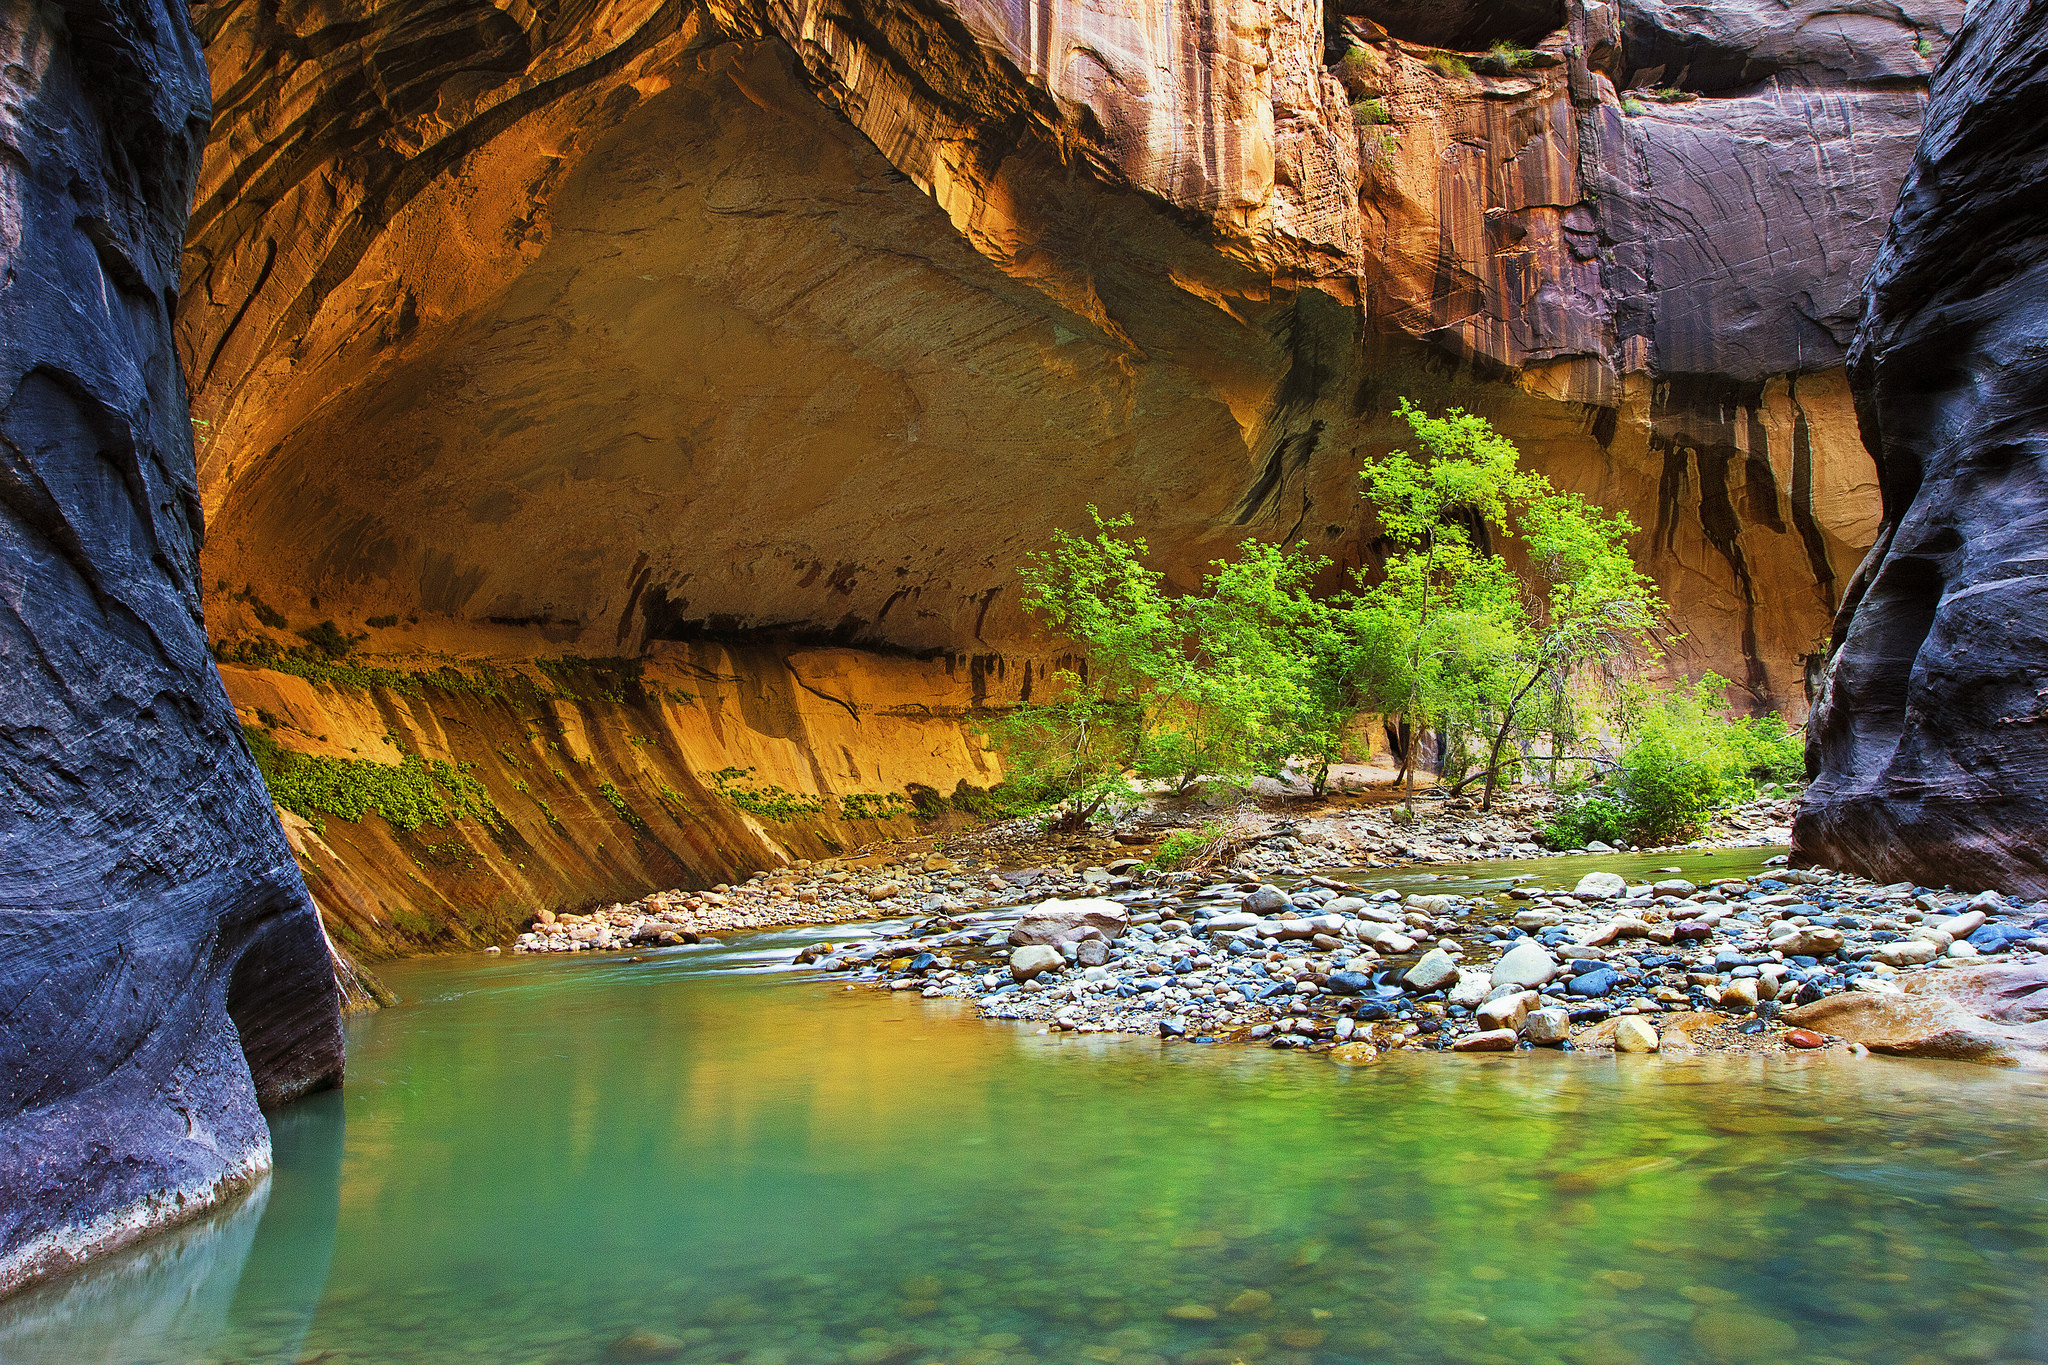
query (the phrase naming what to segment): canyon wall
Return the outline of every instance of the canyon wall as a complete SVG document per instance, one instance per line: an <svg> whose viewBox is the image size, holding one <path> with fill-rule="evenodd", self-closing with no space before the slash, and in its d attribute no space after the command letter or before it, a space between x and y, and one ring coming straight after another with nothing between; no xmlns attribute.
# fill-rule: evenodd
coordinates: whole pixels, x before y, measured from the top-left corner
<svg viewBox="0 0 2048 1365"><path fill-rule="evenodd" d="M342 1046L329 950L208 654L198 577L200 514L186 402L172 339L181 236L208 119L204 64L182 13L149 0L84 0L61 7L15 4L0 8L0 583L0 1101L0 1293L207 1207L259 1177L270 1165L270 1143L260 1108L339 1081Z"/></svg>
<svg viewBox="0 0 2048 1365"><path fill-rule="evenodd" d="M1219 4L628 0L505 8L485 4L202 0L191 11L212 68L216 113L189 234L178 337L194 393L210 625L227 656L257 665L327 624L356 658L404 669L442 660L636 657L658 642L739 646L749 660L819 645L1041 667L1048 647L1019 608L1015 567L1054 527L1083 525L1088 505L1133 513L1177 583L1248 537L1306 540L1346 571L1371 564L1376 531L1355 496L1358 463L1405 438L1388 416L1398 397L1485 413L1557 482L1637 519L1637 550L1673 605L1672 671L1730 675L1739 706L1801 714L1842 587L1876 534L1879 501L1842 366L1867 270L1917 139L1926 77L1961 18L1958 0L1667 7L1655 0L1420 6L1389 0L1232 0ZM625 879L562 867L549 888L607 896Z"/></svg>
<svg viewBox="0 0 2048 1365"><path fill-rule="evenodd" d="M2048 5L2038 0L1990 0L1977 5L1938 77L1917 159L1870 280L1871 303L1853 351L1853 376L1865 435L1878 461L1886 520L1876 548L1851 583L1810 737L1809 760L1819 773L1794 829L1799 858L1885 878L2048 896L2048 855L2039 838L2048 795L2048 583L2040 563L2048 525L2048 206L2039 179L2048 159Z"/></svg>

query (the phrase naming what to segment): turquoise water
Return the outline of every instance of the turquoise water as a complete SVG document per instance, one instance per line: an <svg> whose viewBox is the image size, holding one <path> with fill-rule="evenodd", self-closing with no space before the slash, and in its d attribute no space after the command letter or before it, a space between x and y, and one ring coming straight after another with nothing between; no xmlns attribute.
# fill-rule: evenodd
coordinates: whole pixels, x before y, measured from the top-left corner
<svg viewBox="0 0 2048 1365"><path fill-rule="evenodd" d="M0 1304L0 1360L11 1362L479 1362L562 1365L630 1358L770 1365L970 1365L1471 1362L1475 1365L1614 1365L1782 1360L1897 1363L2048 1360L2038 1289L2048 1258L2048 1082L2015 1072L1829 1055L1770 1060L1413 1056L1355 1069L1315 1056L1067 1034L981 1022L954 1005L762 972L822 930L649 954L647 960L471 959L400 964L387 977L408 1003L352 1026L349 1088L276 1116L277 1172L251 1200L76 1277Z"/></svg>

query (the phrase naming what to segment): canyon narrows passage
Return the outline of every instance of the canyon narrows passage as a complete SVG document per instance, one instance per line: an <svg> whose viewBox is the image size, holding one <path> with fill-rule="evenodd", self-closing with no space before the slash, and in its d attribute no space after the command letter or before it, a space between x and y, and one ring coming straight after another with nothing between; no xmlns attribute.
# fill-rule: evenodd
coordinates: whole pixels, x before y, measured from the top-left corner
<svg viewBox="0 0 2048 1365"><path fill-rule="evenodd" d="M264 1184L274 1149L264 1114L342 1079L342 960L501 943L540 906L586 906L845 851L974 804L1003 775L975 728L1079 661L1025 610L1019 564L1093 505L1133 514L1175 588L1246 539L1309 544L1341 575L1385 563L1386 537L1359 503L1359 465L1403 440L1396 402L1481 413L1559 488L1634 517L1637 556L1669 607L1671 676L1726 675L1738 711L1815 717L1795 857L1889 879L2042 894L2038 531L2048 215L2028 192L2048 154L2048 7L2033 0L1674 5L1638 0L1414 7L1391 0L1230 0L1218 5L956 0L564 0L550 4L65 0L0 13L0 841L0 1293L59 1272Z"/></svg>

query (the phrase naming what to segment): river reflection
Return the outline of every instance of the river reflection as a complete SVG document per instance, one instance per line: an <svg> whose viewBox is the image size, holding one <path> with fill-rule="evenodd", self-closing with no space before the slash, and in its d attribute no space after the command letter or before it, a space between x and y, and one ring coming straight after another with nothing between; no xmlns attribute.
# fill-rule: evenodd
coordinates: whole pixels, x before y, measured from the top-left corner
<svg viewBox="0 0 2048 1365"><path fill-rule="evenodd" d="M8 1304L0 1358L37 1362L325 1361L584 1365L633 1358L766 1365L1254 1364L1693 1365L1778 1359L1887 1365L2048 1360L2037 1286L2048 1257L2048 1085L2028 1074L1832 1055L1769 1059L1400 1056L1357 1070L1311 1056L984 1024L956 1004L759 974L822 930L610 960L527 959L404 963L389 974L408 1004L353 1025L345 1137L332 1098L279 1116L279 1168L267 1194L84 1278Z"/></svg>
<svg viewBox="0 0 2048 1365"><path fill-rule="evenodd" d="M89 1265L84 1271L0 1302L0 1361L10 1365L123 1365L127 1362L210 1359L247 1350L291 1356L311 1326L327 1274L336 1231L345 1135L342 1095L329 1092L270 1116L274 1170L249 1193L221 1209Z"/></svg>

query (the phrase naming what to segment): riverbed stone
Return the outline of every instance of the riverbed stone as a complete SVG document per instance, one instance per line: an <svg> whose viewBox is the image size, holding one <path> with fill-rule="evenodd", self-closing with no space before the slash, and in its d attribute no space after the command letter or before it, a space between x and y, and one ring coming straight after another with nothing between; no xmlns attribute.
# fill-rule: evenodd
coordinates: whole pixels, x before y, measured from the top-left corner
<svg viewBox="0 0 2048 1365"><path fill-rule="evenodd" d="M1129 926L1129 911L1124 905L1106 899L1086 898L1073 900L1048 900L1026 912L1008 934L1008 942L1014 946L1055 943L1085 936L1087 930L1094 930L1106 938L1119 937Z"/></svg>
<svg viewBox="0 0 2048 1365"><path fill-rule="evenodd" d="M1032 944L1019 947L1011 954L1009 965L1012 977L1019 982L1031 980L1048 971L1059 971L1066 966L1065 957L1056 947L1040 944Z"/></svg>
<svg viewBox="0 0 2048 1365"><path fill-rule="evenodd" d="M1457 980L1450 989L1448 999L1450 1004L1471 1009L1486 1001L1492 988L1491 978L1487 972L1470 969L1461 969Z"/></svg>
<svg viewBox="0 0 2048 1365"><path fill-rule="evenodd" d="M1770 946L1788 956L1802 955L1824 957L1839 953L1846 944L1845 934L1840 929L1806 926L1797 926L1788 932L1769 939Z"/></svg>
<svg viewBox="0 0 2048 1365"><path fill-rule="evenodd" d="M1586 998L1600 998L1609 994L1620 980L1620 974L1613 968L1602 965L1572 977L1566 986L1570 995Z"/></svg>
<svg viewBox="0 0 2048 1365"><path fill-rule="evenodd" d="M1762 998L1760 979L1753 977L1738 977L1730 980L1720 989L1719 998L1721 1005L1745 1011L1755 1009Z"/></svg>
<svg viewBox="0 0 2048 1365"><path fill-rule="evenodd" d="M1494 986L1508 985L1521 989L1532 989L1546 984L1559 974L1559 963L1534 939L1524 938L1512 946L1492 968L1490 979Z"/></svg>
<svg viewBox="0 0 2048 1365"><path fill-rule="evenodd" d="M1501 1029L1483 1031L1468 1035L1453 1044L1453 1050L1460 1052L1492 1052L1513 1051L1517 1044L1517 1035L1513 1030Z"/></svg>
<svg viewBox="0 0 2048 1365"><path fill-rule="evenodd" d="M609 1359L631 1365L672 1360L680 1356L686 1344L680 1339L649 1330L639 1330L618 1338L607 1347L606 1354Z"/></svg>
<svg viewBox="0 0 2048 1365"><path fill-rule="evenodd" d="M1526 1018L1539 998L1534 991L1522 991L1487 1000L1474 1011L1475 1022L1481 1030L1517 1029Z"/></svg>
<svg viewBox="0 0 2048 1365"><path fill-rule="evenodd" d="M1614 1044L1617 1052L1630 1053L1652 1053L1658 1050L1660 1040L1657 1030L1640 1017L1629 1016L1622 1019L1617 1023L1614 1034Z"/></svg>
<svg viewBox="0 0 2048 1365"><path fill-rule="evenodd" d="M1872 989L1848 991L1787 1012L1786 1023L1827 1033L1881 1053L2048 1068L2048 962L2018 964L1994 963L1910 975Z"/></svg>
<svg viewBox="0 0 2048 1365"><path fill-rule="evenodd" d="M1549 1007L1532 1011L1522 1023L1521 1034L1527 1041L1540 1046L1554 1045L1568 1040L1570 1027L1568 1011L1560 1007Z"/></svg>
<svg viewBox="0 0 2048 1365"><path fill-rule="evenodd" d="M1939 956L1945 946L1929 938L1910 937L1879 945L1871 956L1876 961L1892 967L1926 964Z"/></svg>
<svg viewBox="0 0 2048 1365"><path fill-rule="evenodd" d="M1276 886L1265 884L1243 897L1241 910L1261 915L1271 915L1288 909L1291 903L1285 892Z"/></svg>
<svg viewBox="0 0 2048 1365"><path fill-rule="evenodd" d="M1437 990L1457 979L1459 969L1450 955L1439 948L1433 948L1403 975L1403 981L1417 992L1426 993Z"/></svg>
<svg viewBox="0 0 2048 1365"><path fill-rule="evenodd" d="M1624 895L1627 885L1625 879L1617 874L1609 872L1591 872L1582 877L1572 893L1580 899L1597 900L1612 899Z"/></svg>
<svg viewBox="0 0 2048 1365"><path fill-rule="evenodd" d="M1327 977L1326 986L1331 993L1347 996L1355 996L1373 991L1374 983L1368 972L1347 969L1332 973Z"/></svg>

